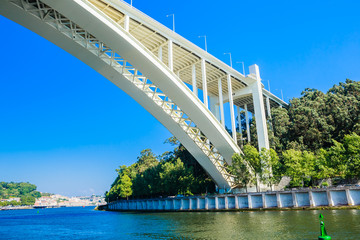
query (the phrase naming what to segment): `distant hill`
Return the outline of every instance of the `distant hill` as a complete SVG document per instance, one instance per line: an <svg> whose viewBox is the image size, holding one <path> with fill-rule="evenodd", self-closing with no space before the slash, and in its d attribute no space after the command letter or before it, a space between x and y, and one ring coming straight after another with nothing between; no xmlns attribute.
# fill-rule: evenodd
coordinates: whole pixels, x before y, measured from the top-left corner
<svg viewBox="0 0 360 240"><path fill-rule="evenodd" d="M36 192L37 187L36 185L26 182L21 182L17 183L13 182L0 182L0 206L13 205L32 205L35 203L35 199L41 197L41 193L37 191Z"/></svg>

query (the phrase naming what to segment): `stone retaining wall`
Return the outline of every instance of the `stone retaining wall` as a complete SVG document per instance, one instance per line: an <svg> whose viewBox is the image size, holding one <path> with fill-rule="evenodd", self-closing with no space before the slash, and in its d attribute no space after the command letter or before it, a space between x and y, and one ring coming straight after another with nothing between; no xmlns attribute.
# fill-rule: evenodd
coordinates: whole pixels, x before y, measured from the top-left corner
<svg viewBox="0 0 360 240"><path fill-rule="evenodd" d="M106 210L123 211L196 211L219 210L239 209L280 208L314 207L327 206L349 206L360 205L360 188L343 188L321 189L269 192L256 193L238 194L232 194L208 196L177 197L171 198L144 199L130 200L121 200L109 203Z"/></svg>

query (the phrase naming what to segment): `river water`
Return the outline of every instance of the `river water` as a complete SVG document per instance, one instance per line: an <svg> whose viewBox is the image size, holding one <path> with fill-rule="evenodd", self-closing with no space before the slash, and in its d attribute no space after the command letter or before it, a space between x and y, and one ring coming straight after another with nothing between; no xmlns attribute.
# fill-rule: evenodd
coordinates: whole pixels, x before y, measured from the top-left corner
<svg viewBox="0 0 360 240"><path fill-rule="evenodd" d="M360 239L360 210L327 210L305 211L267 211L245 212L231 212L151 213L127 213L96 211L91 207L83 208L61 208L53 209L0 211L0 239L252 239L315 239L319 234L319 227L318 216L320 212L324 215L327 230L332 239Z"/></svg>

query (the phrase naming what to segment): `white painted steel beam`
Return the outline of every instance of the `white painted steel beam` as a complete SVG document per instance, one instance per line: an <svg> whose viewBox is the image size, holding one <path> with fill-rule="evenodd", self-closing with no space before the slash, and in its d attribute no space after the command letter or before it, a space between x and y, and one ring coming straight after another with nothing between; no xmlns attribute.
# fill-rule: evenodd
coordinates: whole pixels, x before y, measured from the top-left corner
<svg viewBox="0 0 360 240"><path fill-rule="evenodd" d="M236 125L235 120L234 107L232 95L232 91L231 78L230 74L228 74L227 77L228 92L229 104L230 110L231 122L232 132L232 136L235 142L237 142Z"/></svg>
<svg viewBox="0 0 360 240"><path fill-rule="evenodd" d="M204 104L207 109L208 109L208 97L207 86L206 69L205 59L202 59L201 62L202 77L203 97Z"/></svg>
<svg viewBox="0 0 360 240"><path fill-rule="evenodd" d="M130 19L128 15L125 15L124 27L125 31L129 32L129 29Z"/></svg>
<svg viewBox="0 0 360 240"><path fill-rule="evenodd" d="M219 105L218 101L218 97L214 96L210 96L209 99L210 97L210 109L211 111L218 120L220 122Z"/></svg>
<svg viewBox="0 0 360 240"><path fill-rule="evenodd" d="M160 46L158 52L158 57L161 62L162 62L163 53L162 48L163 50L162 46Z"/></svg>
<svg viewBox="0 0 360 240"><path fill-rule="evenodd" d="M258 144L259 152L262 148L269 149L269 143L267 127L265 110L264 103L262 88L261 80L260 76L259 67L255 64L249 67L250 73L256 76L256 82L252 85L253 95L252 93L253 98L254 110L255 113L256 127L258 142Z"/></svg>
<svg viewBox="0 0 360 240"><path fill-rule="evenodd" d="M223 101L222 84L222 79L220 78L219 77L218 82L219 95L219 99L220 115L221 124L225 129L225 123L224 112Z"/></svg>
<svg viewBox="0 0 360 240"><path fill-rule="evenodd" d="M269 97L266 97L266 99L267 113L270 120L271 118L271 109Z"/></svg>
<svg viewBox="0 0 360 240"><path fill-rule="evenodd" d="M196 66L194 63L192 66L192 83L193 93L196 95L194 96L198 96L197 82L196 79Z"/></svg>
<svg viewBox="0 0 360 240"><path fill-rule="evenodd" d="M168 66L171 71L173 71L173 42L172 40L168 40Z"/></svg>
<svg viewBox="0 0 360 240"><path fill-rule="evenodd" d="M252 93L252 89L249 87L245 87L245 88L235 91L232 96L233 100L238 99L236 98L243 97L245 95L253 94ZM224 99L224 103L229 101L229 97L227 96L225 96Z"/></svg>
<svg viewBox="0 0 360 240"><path fill-rule="evenodd" d="M242 132L241 117L241 112L240 107L237 107L237 113L238 121L238 125L240 137L241 146L243 143L243 137Z"/></svg>
<svg viewBox="0 0 360 240"><path fill-rule="evenodd" d="M246 126L247 136L247 140L250 144L251 141L250 130L249 118L247 104L244 105L245 115Z"/></svg>

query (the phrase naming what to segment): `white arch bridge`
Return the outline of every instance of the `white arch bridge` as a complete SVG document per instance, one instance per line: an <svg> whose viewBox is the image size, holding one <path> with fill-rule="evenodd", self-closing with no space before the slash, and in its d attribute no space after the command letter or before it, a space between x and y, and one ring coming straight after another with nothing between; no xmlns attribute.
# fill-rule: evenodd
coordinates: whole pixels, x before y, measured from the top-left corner
<svg viewBox="0 0 360 240"><path fill-rule="evenodd" d="M126 3L118 0L0 0L0 14L37 33L84 62L124 91L133 98L164 125L180 141L211 176L219 188L229 189L235 187L232 176L227 172L226 166L231 163L232 154L242 152L237 144L236 124L234 106L237 106L238 120L240 108L244 109L246 114L252 111L256 120L259 148L269 148L266 120L266 114L270 113L270 106L283 106L287 103L265 90L261 82L258 65L250 66L250 74L245 76L182 37ZM225 129L224 102L229 102L232 136ZM203 93L200 100L198 90Z"/></svg>

